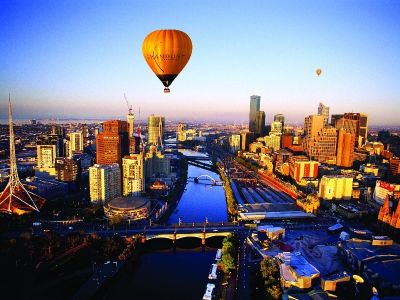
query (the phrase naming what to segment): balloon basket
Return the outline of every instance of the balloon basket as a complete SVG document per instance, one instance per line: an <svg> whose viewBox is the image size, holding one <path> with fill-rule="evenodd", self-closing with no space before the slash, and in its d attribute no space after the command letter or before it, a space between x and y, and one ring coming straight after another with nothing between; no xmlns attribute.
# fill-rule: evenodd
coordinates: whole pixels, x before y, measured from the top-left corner
<svg viewBox="0 0 400 300"><path fill-rule="evenodd" d="M164 88L164 93L170 93L170 89L168 88Z"/></svg>

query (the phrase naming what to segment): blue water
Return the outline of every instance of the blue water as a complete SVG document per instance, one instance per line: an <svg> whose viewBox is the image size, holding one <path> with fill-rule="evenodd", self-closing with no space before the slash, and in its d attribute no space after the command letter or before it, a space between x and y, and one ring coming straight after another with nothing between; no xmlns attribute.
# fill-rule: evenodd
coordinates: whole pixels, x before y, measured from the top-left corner
<svg viewBox="0 0 400 300"><path fill-rule="evenodd" d="M178 223L180 217L183 223L198 222L204 222L207 217L209 222L220 222L228 220L225 193L223 186L217 186L207 185L200 183L195 183L189 178L207 174L219 182L221 179L218 174L198 167L189 165L188 170L188 181L186 185L186 189L181 198L176 209L168 221L169 224ZM188 150L183 153L192 156L206 156L206 154ZM201 182L206 183L206 181L202 181Z"/></svg>

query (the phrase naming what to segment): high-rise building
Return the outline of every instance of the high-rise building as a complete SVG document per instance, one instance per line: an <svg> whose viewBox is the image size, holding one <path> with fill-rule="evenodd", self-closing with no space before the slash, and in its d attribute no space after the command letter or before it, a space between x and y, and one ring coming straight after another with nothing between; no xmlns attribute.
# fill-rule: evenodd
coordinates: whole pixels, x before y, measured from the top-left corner
<svg viewBox="0 0 400 300"><path fill-rule="evenodd" d="M234 153L239 150L240 150L241 144L241 135L239 134L234 134L229 137L229 143L231 152Z"/></svg>
<svg viewBox="0 0 400 300"><path fill-rule="evenodd" d="M55 170L55 163L56 157L61 157L64 153L63 141L61 137L57 135L43 135L38 137L36 142L37 146L37 166L39 171L43 171L48 173L51 175L56 175Z"/></svg>
<svg viewBox="0 0 400 300"><path fill-rule="evenodd" d="M123 192L123 196L140 196L145 190L145 184L144 163L143 154L142 153L138 154L133 154L126 156L122 160L122 170Z"/></svg>
<svg viewBox="0 0 400 300"><path fill-rule="evenodd" d="M129 137L132 137L134 133L134 115L131 108L130 107L129 112L127 115L128 131L128 133Z"/></svg>
<svg viewBox="0 0 400 300"><path fill-rule="evenodd" d="M337 166L348 167L352 167L354 159L355 138L355 134L353 133L347 132L347 130L343 127L341 128L340 128L338 133L337 154L336 164Z"/></svg>
<svg viewBox="0 0 400 300"><path fill-rule="evenodd" d="M358 113L345 113L344 115L344 119L353 120L357 121L356 141L357 147L361 147L367 142L368 132L368 117L366 114Z"/></svg>
<svg viewBox="0 0 400 300"><path fill-rule="evenodd" d="M57 135L62 137L63 138L64 138L66 134L65 133L65 128L61 126L55 125L54 124L51 128L51 135Z"/></svg>
<svg viewBox="0 0 400 300"><path fill-rule="evenodd" d="M57 175L57 179L60 181L67 182L74 182L79 181L81 173L81 166L80 159L67 158L63 157L58 157L56 158L55 167Z"/></svg>
<svg viewBox="0 0 400 300"><path fill-rule="evenodd" d="M139 154L141 151L141 138L139 134L135 133L132 137L129 138L129 154Z"/></svg>
<svg viewBox="0 0 400 300"><path fill-rule="evenodd" d="M255 132L256 126L256 120L257 112L260 111L260 96L254 95L253 94L250 98L250 103L249 122L249 131L251 132Z"/></svg>
<svg viewBox="0 0 400 300"><path fill-rule="evenodd" d="M276 135L281 135L283 131L283 124L279 121L275 121L271 123L271 129L270 133L272 133Z"/></svg>
<svg viewBox="0 0 400 300"><path fill-rule="evenodd" d="M263 111L257 111L256 113L255 124L255 128L254 132L256 137L264 136L265 134L265 112Z"/></svg>
<svg viewBox="0 0 400 300"><path fill-rule="evenodd" d="M114 120L110 121L103 122L103 132L98 134L96 138L96 164L110 164L117 163L121 166L122 157L129 153L129 140L127 128L128 126L127 121Z"/></svg>
<svg viewBox="0 0 400 300"><path fill-rule="evenodd" d="M318 162L330 164L336 164L337 144L337 132L335 128L330 126L322 129L322 131L316 138L313 151L312 150L313 156L311 156L312 159L316 159Z"/></svg>
<svg viewBox="0 0 400 300"><path fill-rule="evenodd" d="M70 138L69 155L71 158L73 154L78 153L82 153L84 149L83 134L83 132L73 132L69 134Z"/></svg>
<svg viewBox="0 0 400 300"><path fill-rule="evenodd" d="M344 115L342 114L332 114L331 116L331 120L330 124L336 128L338 128L336 124L338 120L342 119Z"/></svg>
<svg viewBox="0 0 400 300"><path fill-rule="evenodd" d="M274 116L274 122L280 122L282 124L282 128L284 127L285 119L283 114L277 114L275 115Z"/></svg>
<svg viewBox="0 0 400 300"><path fill-rule="evenodd" d="M322 115L324 118L324 123L325 125L328 124L329 118L329 107L323 104L324 103L319 103L318 110L318 115Z"/></svg>
<svg viewBox="0 0 400 300"><path fill-rule="evenodd" d="M167 177L171 174L171 169L170 158L166 156L159 151L155 151L157 150L153 146L146 155L145 160L145 177L148 178L152 178Z"/></svg>
<svg viewBox="0 0 400 300"><path fill-rule="evenodd" d="M102 202L104 203L116 197L121 195L121 182L120 169L118 164L114 163L109 165L102 165L96 164L89 168L89 178L90 194L90 198L92 202Z"/></svg>
<svg viewBox="0 0 400 300"><path fill-rule="evenodd" d="M316 138L318 135L322 130L324 126L324 117L321 115L311 115L305 118L304 129L304 138L303 140L304 150L310 158L311 157L315 157L316 155L315 150L316 152L315 142Z"/></svg>
<svg viewBox="0 0 400 300"><path fill-rule="evenodd" d="M181 122L181 123L178 124L176 138L178 142L181 142L186 141L187 137L186 132L186 124Z"/></svg>
<svg viewBox="0 0 400 300"><path fill-rule="evenodd" d="M243 151L247 151L249 148L250 143L254 141L254 132L250 132L246 131L240 133L241 137L241 150Z"/></svg>
<svg viewBox="0 0 400 300"><path fill-rule="evenodd" d="M161 116L154 116L153 114L148 117L148 143L151 145L155 145L162 146L164 139L165 118Z"/></svg>

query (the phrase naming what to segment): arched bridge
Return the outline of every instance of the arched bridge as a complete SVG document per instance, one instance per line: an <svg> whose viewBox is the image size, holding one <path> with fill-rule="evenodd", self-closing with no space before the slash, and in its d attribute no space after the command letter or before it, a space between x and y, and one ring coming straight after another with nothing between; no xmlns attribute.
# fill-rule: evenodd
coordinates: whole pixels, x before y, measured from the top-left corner
<svg viewBox="0 0 400 300"><path fill-rule="evenodd" d="M192 180L196 183L200 183L200 180L205 180L211 182L212 185L222 185L222 182L220 181L215 180L214 178L206 174L201 175L196 177L188 177L188 179L194 179Z"/></svg>
<svg viewBox="0 0 400 300"><path fill-rule="evenodd" d="M232 233L237 232L243 229L242 227L237 224L231 223L220 224L204 223L191 223L187 224L175 225L175 227L151 228L146 228L143 233L142 241L160 238L164 238L172 240L174 242L180 239L190 237L198 238L202 240L202 244L205 244L207 238L216 237L224 237Z"/></svg>

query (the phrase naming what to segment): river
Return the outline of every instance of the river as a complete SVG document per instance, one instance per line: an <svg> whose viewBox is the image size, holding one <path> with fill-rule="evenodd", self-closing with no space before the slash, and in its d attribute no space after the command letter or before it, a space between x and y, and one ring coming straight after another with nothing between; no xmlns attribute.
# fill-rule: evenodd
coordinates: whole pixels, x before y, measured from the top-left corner
<svg viewBox="0 0 400 300"><path fill-rule="evenodd" d="M217 248L221 246L221 238L207 240L207 247L201 248L199 240L189 238L178 241L182 248L193 248L191 249L169 248L165 250L156 250L162 248L165 241L159 240L152 241L148 251L141 256L139 262L129 275L122 276L113 286L108 294L108 299L152 299L197 300L201 299L205 291L208 280L208 274L212 263L214 263ZM189 179L201 175L208 175L220 182L220 178L217 173L202 169L198 167L189 165L188 170L188 181L184 192L174 212L168 220L168 224L177 223L181 217L182 222L204 222L206 218L211 222L224 222L228 220L224 188L220 186L207 185L200 183L195 183ZM180 151L185 155L196 156L206 156L206 154L187 150Z"/></svg>

